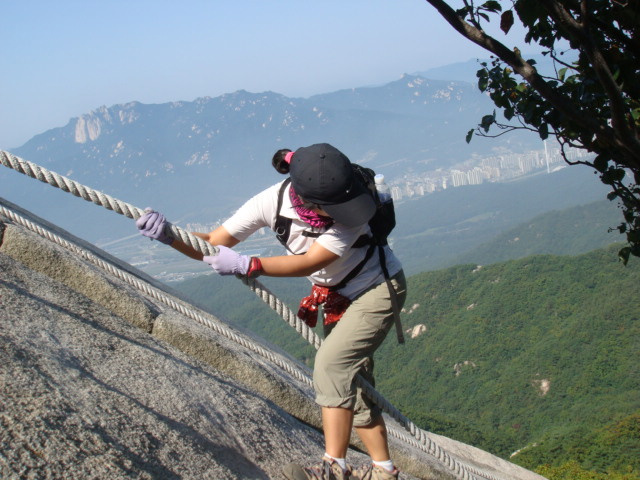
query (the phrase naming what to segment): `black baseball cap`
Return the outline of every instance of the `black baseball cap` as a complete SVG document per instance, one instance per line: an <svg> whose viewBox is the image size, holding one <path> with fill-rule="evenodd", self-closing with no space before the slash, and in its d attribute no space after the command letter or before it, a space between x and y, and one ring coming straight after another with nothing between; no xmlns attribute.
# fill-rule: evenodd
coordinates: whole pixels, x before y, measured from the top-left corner
<svg viewBox="0 0 640 480"><path fill-rule="evenodd" d="M327 143L322 143L300 148L295 151L290 162L290 175L293 187L296 193L305 201L317 204L337 222L349 226L357 226L367 223L375 213L376 205L366 186L355 176L350 160L340 151Z"/></svg>

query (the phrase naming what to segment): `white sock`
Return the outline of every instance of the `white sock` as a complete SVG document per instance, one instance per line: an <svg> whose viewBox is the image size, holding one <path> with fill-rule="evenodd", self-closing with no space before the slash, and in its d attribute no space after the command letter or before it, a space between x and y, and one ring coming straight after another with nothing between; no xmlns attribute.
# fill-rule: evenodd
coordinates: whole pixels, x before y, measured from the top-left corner
<svg viewBox="0 0 640 480"><path fill-rule="evenodd" d="M382 462L377 461L373 461L373 464L382 468L390 472L392 472L395 468L393 463L390 459L386 461L382 461Z"/></svg>
<svg viewBox="0 0 640 480"><path fill-rule="evenodd" d="M343 471L347 471L346 459L344 458L336 458L332 456L325 452L324 457L335 461L341 467Z"/></svg>

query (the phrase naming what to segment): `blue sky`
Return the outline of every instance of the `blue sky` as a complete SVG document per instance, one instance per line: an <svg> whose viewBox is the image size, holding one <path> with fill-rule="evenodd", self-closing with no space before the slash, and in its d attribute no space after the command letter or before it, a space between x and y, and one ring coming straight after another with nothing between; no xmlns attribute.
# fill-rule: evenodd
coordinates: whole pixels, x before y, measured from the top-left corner
<svg viewBox="0 0 640 480"><path fill-rule="evenodd" d="M0 0L0 16L3 25L0 52L3 68L0 83L0 150L19 147L33 136L49 129L66 125L69 120L99 107L135 101L157 103L217 96L242 89L253 92L272 91L293 97L303 97L341 89L389 82L398 79L401 75L487 55L484 51L462 38L423 0L207 0L80 0Z"/></svg>

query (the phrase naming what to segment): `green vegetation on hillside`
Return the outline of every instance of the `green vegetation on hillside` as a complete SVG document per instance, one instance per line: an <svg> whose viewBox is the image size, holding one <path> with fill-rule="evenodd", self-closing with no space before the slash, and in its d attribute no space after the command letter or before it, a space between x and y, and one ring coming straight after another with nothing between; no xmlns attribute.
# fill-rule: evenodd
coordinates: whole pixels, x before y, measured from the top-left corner
<svg viewBox="0 0 640 480"><path fill-rule="evenodd" d="M600 201L565 209L560 211L551 211L537 216L523 224L500 234L491 240L458 257L455 264L474 263L485 265L537 254L576 255L600 248L622 239L617 229L610 233L609 229L614 225L618 209L615 204L607 200Z"/></svg>
<svg viewBox="0 0 640 480"><path fill-rule="evenodd" d="M619 438L609 440L620 443L625 448L609 448L600 440L616 425L633 425L640 410L640 374L637 361L640 350L640 297L620 294L636 291L640 275L639 265L622 266L617 260L616 246L575 257L535 256L479 268L475 265L465 265L412 276L406 308L412 310L404 319L406 327L424 324L427 332L400 347L387 340L379 353L376 364L379 390L420 426L470 443L507 458L515 451L521 451L510 459L531 468L541 464L558 466L573 459L586 469L602 473L611 467L621 472L628 468L640 476L640 439L631 427L620 430ZM442 416L455 419L453 425L442 428Z"/></svg>
<svg viewBox="0 0 640 480"><path fill-rule="evenodd" d="M248 334L260 337L283 349L309 366L313 364L315 350L291 328L272 310L249 289L234 277L223 277L213 274L189 279L173 286L183 292L196 304ZM305 278L274 278L261 277L260 282L296 313L300 298L309 294L310 284Z"/></svg>
<svg viewBox="0 0 640 480"><path fill-rule="evenodd" d="M623 293L636 291L640 278L640 263L631 261L625 268L617 259L618 245L574 257L541 255L486 266L462 265L409 277L409 292L403 320L406 330L423 323L427 331L400 346L391 334L376 355L377 386L381 393L419 426L490 451L553 479L575 478L632 480L640 478L640 372L637 359L640 352L640 296ZM247 328L311 365L314 351L236 279L208 276L179 286L200 303L243 328ZM304 279L267 279L271 290L293 307L309 287Z"/></svg>

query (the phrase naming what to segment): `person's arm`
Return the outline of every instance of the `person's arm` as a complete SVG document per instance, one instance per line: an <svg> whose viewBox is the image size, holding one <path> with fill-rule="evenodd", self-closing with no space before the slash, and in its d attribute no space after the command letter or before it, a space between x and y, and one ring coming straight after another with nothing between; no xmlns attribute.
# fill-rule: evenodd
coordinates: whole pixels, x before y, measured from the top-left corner
<svg viewBox="0 0 640 480"><path fill-rule="evenodd" d="M278 277L290 277L307 276L325 267L340 257L336 254L330 251L316 242L311 247L308 252L302 255L294 255L258 258L239 254L226 246L219 246L219 251L217 255L203 257L203 261L209 264L219 275L246 275L253 277L264 275Z"/></svg>
<svg viewBox="0 0 640 480"><path fill-rule="evenodd" d="M317 271L321 270L340 257L319 244L316 241L304 255L291 255L260 258L262 269L262 275L277 277L291 277L308 276Z"/></svg>
<svg viewBox="0 0 640 480"><path fill-rule="evenodd" d="M235 238L225 226L221 226L208 233L193 232L194 235L215 246L232 247L260 228L270 226L269 221L273 215L270 207L275 208L276 200L272 197L278 193L278 185L274 185L248 200L232 217L224 223L231 222L232 226L230 230L239 236ZM165 233L165 229L167 225L164 215L149 208L142 217L136 221L136 225L141 234L169 245L181 253L195 260L203 260L203 254L180 240Z"/></svg>
<svg viewBox="0 0 640 480"><path fill-rule="evenodd" d="M229 233L223 225L210 232L206 233L192 232L192 234L202 239L215 246L221 246L232 247L238 244L239 240L229 234ZM185 255L196 260L203 260L203 254L183 242L179 239L174 239L170 246Z"/></svg>

